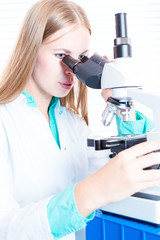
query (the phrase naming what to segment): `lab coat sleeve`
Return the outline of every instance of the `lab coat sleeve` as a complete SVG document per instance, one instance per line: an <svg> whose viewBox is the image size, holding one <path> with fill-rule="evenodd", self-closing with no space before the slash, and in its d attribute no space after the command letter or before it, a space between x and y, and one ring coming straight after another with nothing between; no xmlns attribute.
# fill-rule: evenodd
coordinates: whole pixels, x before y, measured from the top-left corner
<svg viewBox="0 0 160 240"><path fill-rule="evenodd" d="M36 203L33 203L21 208L14 198L12 191L12 184L13 180L11 176L10 169L9 159L8 155L9 153L5 131L3 126L0 122L0 240L19 240L17 239L29 240L27 239L34 240L36 239L41 240L53 240L53 236L51 235L47 217L46 209L49 199L44 200Z"/></svg>
<svg viewBox="0 0 160 240"><path fill-rule="evenodd" d="M94 218L94 212L91 214L86 218L83 217L79 212L76 205L74 195L74 191L76 184L64 190L55 196L51 198L51 199L48 204L47 209L47 213L50 227L52 235L53 235L55 240L57 240L61 238L66 235L70 234L70 233L78 231L86 227L86 223Z"/></svg>
<svg viewBox="0 0 160 240"><path fill-rule="evenodd" d="M116 120L117 124L118 135L129 134L142 134L147 133L147 132L152 130L153 126L153 122L143 114L141 112L137 111L135 111L136 117L136 121L133 121L123 122L120 117L116 116Z"/></svg>

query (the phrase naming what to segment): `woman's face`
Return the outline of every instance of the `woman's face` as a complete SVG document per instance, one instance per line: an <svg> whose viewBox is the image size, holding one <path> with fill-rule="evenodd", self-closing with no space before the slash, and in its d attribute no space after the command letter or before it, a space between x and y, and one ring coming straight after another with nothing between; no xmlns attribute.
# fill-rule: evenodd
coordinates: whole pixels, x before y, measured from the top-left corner
<svg viewBox="0 0 160 240"><path fill-rule="evenodd" d="M77 26L73 25L59 30L48 38L47 41L42 44L39 50L38 55L32 76L28 84L29 89L31 94L49 98L53 96L59 97L63 97L67 95L73 86L76 80L76 78L73 74L67 67L63 65L62 60L64 56L68 54L77 59L82 57L88 54L89 50L88 49L89 44L90 36L88 29L81 25Z"/></svg>

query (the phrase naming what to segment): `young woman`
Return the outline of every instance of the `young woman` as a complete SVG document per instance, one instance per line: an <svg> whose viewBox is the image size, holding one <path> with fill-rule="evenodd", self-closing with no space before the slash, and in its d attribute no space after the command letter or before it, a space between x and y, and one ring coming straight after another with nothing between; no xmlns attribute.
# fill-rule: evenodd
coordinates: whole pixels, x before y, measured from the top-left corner
<svg viewBox="0 0 160 240"><path fill-rule="evenodd" d="M87 103L87 91L86 86L79 82L67 67L62 64L63 57L67 54L80 59L85 55L89 55L89 45L91 30L87 17L82 8L72 2L64 0L42 0L34 5L29 11L25 19L15 48L1 78L0 95L0 212L0 239L13 240L21 239L26 240L75 239L75 232L85 227L87 222L93 218L95 210L106 204L123 199L138 191L160 183L160 170L142 170L151 165L160 163L160 153L144 155L159 148L160 141L140 144L122 152L108 162L109 151L95 153L92 149L88 151L86 141L92 132L88 129ZM141 119L131 124L139 127L143 133L146 122L142 115ZM125 130L125 125L118 125Z"/></svg>

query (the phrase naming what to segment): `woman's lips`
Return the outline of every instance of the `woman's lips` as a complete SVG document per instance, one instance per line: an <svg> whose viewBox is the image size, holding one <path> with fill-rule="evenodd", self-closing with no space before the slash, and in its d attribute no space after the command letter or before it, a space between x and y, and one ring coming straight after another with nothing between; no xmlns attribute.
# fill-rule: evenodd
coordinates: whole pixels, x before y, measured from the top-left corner
<svg viewBox="0 0 160 240"><path fill-rule="evenodd" d="M73 82L66 83L62 83L60 82L61 87L68 90L69 88L70 90L73 84Z"/></svg>

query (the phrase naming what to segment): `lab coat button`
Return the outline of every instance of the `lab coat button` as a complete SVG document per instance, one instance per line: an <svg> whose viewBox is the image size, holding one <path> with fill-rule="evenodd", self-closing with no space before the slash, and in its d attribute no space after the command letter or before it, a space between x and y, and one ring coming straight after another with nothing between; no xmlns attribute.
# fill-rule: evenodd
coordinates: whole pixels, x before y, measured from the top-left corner
<svg viewBox="0 0 160 240"><path fill-rule="evenodd" d="M64 147L64 151L66 151L66 147Z"/></svg>
<svg viewBox="0 0 160 240"><path fill-rule="evenodd" d="M61 116L62 112L62 111L60 111L59 113Z"/></svg>

